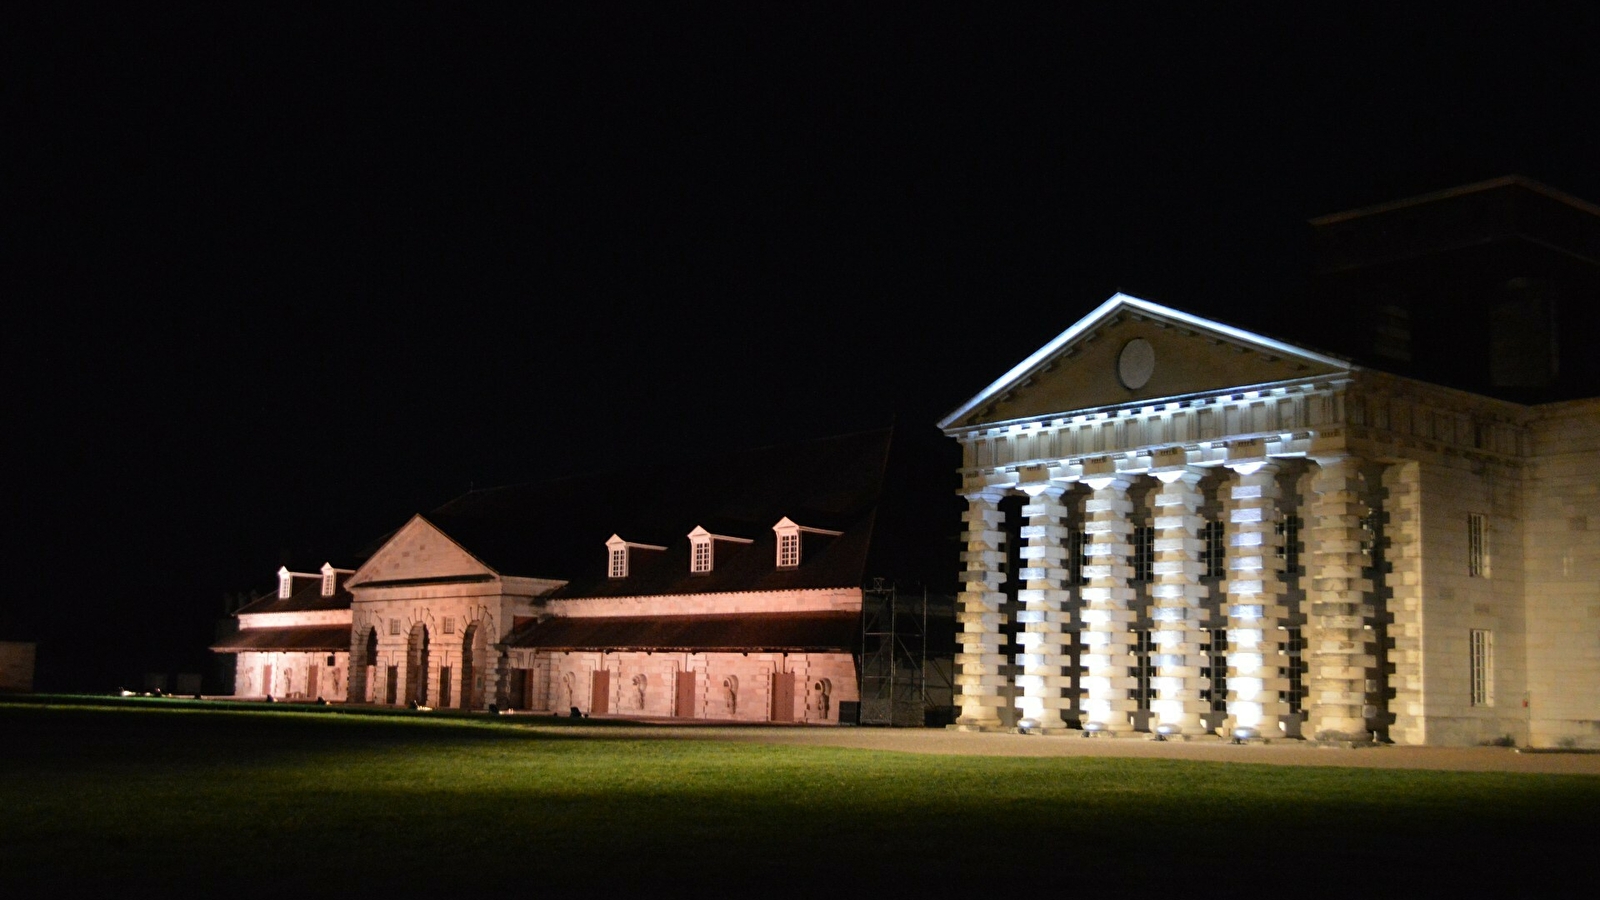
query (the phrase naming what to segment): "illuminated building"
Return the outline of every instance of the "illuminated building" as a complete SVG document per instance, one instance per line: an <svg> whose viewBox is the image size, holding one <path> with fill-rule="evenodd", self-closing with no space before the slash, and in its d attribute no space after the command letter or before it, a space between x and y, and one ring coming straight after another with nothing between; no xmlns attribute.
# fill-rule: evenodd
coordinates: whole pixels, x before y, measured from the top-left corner
<svg viewBox="0 0 1600 900"><path fill-rule="evenodd" d="M469 709L497 708L581 714L834 724L859 701L856 657L863 640L862 608L868 575L887 576L880 501L890 446L890 432L878 431L706 459L694 465L642 464L632 469L473 492L404 524L351 573L329 569L325 586L283 571L281 595L266 596L239 610L240 629L213 649L237 654L237 694Z"/></svg>
<svg viewBox="0 0 1600 900"><path fill-rule="evenodd" d="M966 527L958 679L959 727L1226 736L1451 745L1512 741L1523 745L1600 747L1600 411L1593 353L1600 210L1523 179L1509 178L1315 221L1323 259L1310 333L1359 351L1334 355L1118 293L949 415L940 426L962 444Z"/></svg>

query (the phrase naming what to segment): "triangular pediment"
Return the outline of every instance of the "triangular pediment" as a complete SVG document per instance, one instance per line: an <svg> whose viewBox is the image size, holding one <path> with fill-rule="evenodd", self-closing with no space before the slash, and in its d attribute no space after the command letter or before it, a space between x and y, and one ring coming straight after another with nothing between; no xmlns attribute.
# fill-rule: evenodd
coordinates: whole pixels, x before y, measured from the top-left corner
<svg viewBox="0 0 1600 900"><path fill-rule="evenodd" d="M955 429L1038 418L1289 381L1350 371L1348 362L1122 294L1117 294L941 421L940 428Z"/></svg>
<svg viewBox="0 0 1600 900"><path fill-rule="evenodd" d="M423 580L438 581L477 579L498 574L467 551L427 519L418 514L385 542L375 554L354 573L346 584L350 587L390 582Z"/></svg>

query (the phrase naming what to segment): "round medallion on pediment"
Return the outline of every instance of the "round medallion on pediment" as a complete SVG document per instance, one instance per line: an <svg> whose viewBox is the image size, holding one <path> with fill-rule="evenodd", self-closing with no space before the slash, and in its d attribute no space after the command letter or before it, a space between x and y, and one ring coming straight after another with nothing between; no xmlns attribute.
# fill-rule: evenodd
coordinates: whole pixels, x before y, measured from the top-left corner
<svg viewBox="0 0 1600 900"><path fill-rule="evenodd" d="M1125 343L1119 354L1117 362L1117 372L1119 380L1123 386L1131 390L1139 389L1147 384L1153 373L1155 362L1155 354L1152 345L1144 338L1136 338Z"/></svg>

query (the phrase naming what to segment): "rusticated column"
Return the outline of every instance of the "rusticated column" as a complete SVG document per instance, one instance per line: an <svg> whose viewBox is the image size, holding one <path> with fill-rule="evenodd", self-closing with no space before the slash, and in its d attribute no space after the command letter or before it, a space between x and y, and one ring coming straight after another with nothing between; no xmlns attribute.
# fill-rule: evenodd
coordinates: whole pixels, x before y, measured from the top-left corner
<svg viewBox="0 0 1600 900"><path fill-rule="evenodd" d="M1043 729L1065 729L1062 711L1072 707L1071 699L1063 696L1063 689L1071 686L1071 679L1064 669L1071 662L1064 644L1066 625L1071 619L1067 581L1068 530L1064 524L1066 509L1062 499L1067 486L1053 484L1023 487L1033 498L1022 508L1027 520L1020 533L1026 545L1021 548L1023 588L1018 593L1023 608L1016 614L1022 629L1017 639L1021 649L1016 660L1022 672L1015 678L1022 695L1015 700L1020 716L1035 720Z"/></svg>
<svg viewBox="0 0 1600 900"><path fill-rule="evenodd" d="M1081 589L1084 605L1082 616L1082 716L1085 726L1112 732L1131 732L1134 703L1132 696L1135 640L1131 558L1132 504L1127 492L1130 483L1122 476L1104 476L1085 479L1094 492L1086 502L1087 561L1085 572L1089 583Z"/></svg>
<svg viewBox="0 0 1600 900"><path fill-rule="evenodd" d="M1276 738L1284 732L1280 726L1289 709L1281 694L1288 689L1284 628L1288 612L1283 599L1282 561L1276 550L1281 539L1276 530L1280 492L1277 479L1278 467L1269 463L1251 462L1235 465L1226 500L1226 582L1228 634L1227 667L1227 718L1224 732L1237 736Z"/></svg>
<svg viewBox="0 0 1600 900"><path fill-rule="evenodd" d="M1389 631L1394 669L1391 683L1395 693L1393 710L1396 717L1390 736L1399 744L1422 745L1426 743L1426 723L1423 692L1422 543L1422 511L1419 463L1413 461L1388 465L1383 472L1382 481L1386 491L1387 526L1390 604L1393 619Z"/></svg>
<svg viewBox="0 0 1600 900"><path fill-rule="evenodd" d="M1366 670L1376 662L1367 652L1364 625L1374 611L1366 596L1372 585L1362 577L1361 523L1364 507L1360 498L1359 461L1349 457L1319 458L1311 486L1315 496L1312 503L1310 586L1306 593L1307 713L1309 734L1316 740L1365 741L1371 737L1364 710Z"/></svg>
<svg viewBox="0 0 1600 900"><path fill-rule="evenodd" d="M957 617L963 627L957 638L961 649L954 657L958 670L955 679L959 692L958 701L961 711L956 725L965 731L1001 726L1002 692L1005 681L1001 626L1004 622L1002 582L1004 523L999 507L1000 493L982 492L967 496L968 510L964 513L966 550L962 554L964 587L958 598L960 607Z"/></svg>
<svg viewBox="0 0 1600 900"><path fill-rule="evenodd" d="M1152 660L1154 666L1152 712L1155 719L1151 727L1161 732L1192 735L1205 733L1201 718L1209 706L1201 697L1200 670L1206 663L1202 645L1208 612L1201 605L1209 590L1200 583L1203 522L1198 510L1205 500L1198 486L1203 473L1195 468L1156 474L1163 485L1153 500L1155 509Z"/></svg>

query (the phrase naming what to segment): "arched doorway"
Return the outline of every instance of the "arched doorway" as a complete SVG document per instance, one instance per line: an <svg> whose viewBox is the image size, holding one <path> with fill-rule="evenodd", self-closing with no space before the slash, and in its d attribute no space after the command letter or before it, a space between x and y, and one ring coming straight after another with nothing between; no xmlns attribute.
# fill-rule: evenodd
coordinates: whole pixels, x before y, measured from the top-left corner
<svg viewBox="0 0 1600 900"><path fill-rule="evenodd" d="M378 655L378 638L376 628L370 627L365 630L365 638L357 644L351 662L349 677L349 693L347 698L350 702L369 703L373 701L373 695Z"/></svg>
<svg viewBox="0 0 1600 900"><path fill-rule="evenodd" d="M461 654L462 662L460 700L460 706L464 709L476 709L482 705L482 691L477 682L481 671L480 664L481 660L477 654L476 639L481 630L479 624L475 622L466 628L462 642Z"/></svg>
<svg viewBox="0 0 1600 900"><path fill-rule="evenodd" d="M429 633L425 624L419 623L413 627L408 641L406 690L408 701L421 705L428 705L429 652Z"/></svg>

